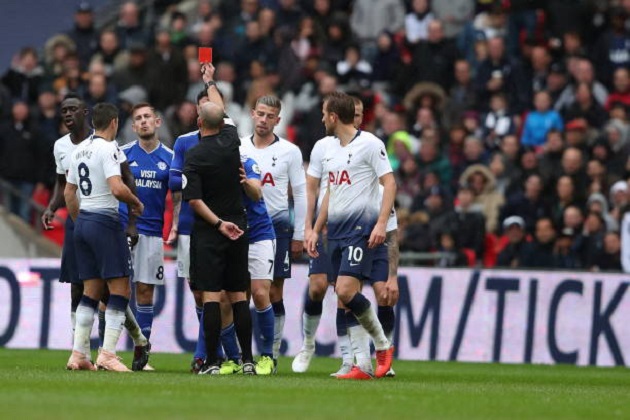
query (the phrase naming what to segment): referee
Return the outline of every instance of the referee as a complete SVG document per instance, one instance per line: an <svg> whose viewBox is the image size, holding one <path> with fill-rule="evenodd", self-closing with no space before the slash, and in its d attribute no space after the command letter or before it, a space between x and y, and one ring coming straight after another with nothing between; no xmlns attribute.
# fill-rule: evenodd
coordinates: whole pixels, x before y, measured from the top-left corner
<svg viewBox="0 0 630 420"><path fill-rule="evenodd" d="M241 163L239 150L240 142L236 128L229 119L224 120L224 106L223 101L212 79L215 68L210 64L204 64L202 70L208 93L209 101L201 106L198 123L201 137L200 142L186 153L183 178L183 197L195 212L195 219L192 230L190 248L190 283L203 292L204 312L203 322L207 351L207 358L199 374L220 374L221 361L216 356L220 337L221 325L220 296L223 289L232 304L235 328L241 349L243 363L242 370L244 374L255 375L252 353L252 324L246 292L249 286L247 225L240 180Z"/></svg>

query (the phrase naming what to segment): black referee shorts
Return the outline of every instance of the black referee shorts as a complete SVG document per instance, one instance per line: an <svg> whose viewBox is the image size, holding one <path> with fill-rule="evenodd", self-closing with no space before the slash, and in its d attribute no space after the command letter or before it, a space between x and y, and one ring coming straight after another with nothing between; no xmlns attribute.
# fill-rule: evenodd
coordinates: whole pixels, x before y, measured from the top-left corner
<svg viewBox="0 0 630 420"><path fill-rule="evenodd" d="M239 292L248 290L250 279L248 269L248 237L246 232L238 240L234 241L227 238L216 229L204 223L195 222L191 233L190 252L190 273L191 289L210 292L218 292L222 290L230 292Z"/></svg>

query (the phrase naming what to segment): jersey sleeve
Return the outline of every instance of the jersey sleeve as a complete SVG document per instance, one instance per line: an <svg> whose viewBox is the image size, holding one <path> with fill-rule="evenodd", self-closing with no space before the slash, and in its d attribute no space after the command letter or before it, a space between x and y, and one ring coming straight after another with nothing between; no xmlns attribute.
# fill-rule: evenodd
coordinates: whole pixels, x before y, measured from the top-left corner
<svg viewBox="0 0 630 420"><path fill-rule="evenodd" d="M75 165L74 163L74 159L72 159L69 168L68 173L66 177L66 182L74 185L78 185L78 180L77 182L76 174L74 169Z"/></svg>
<svg viewBox="0 0 630 420"><path fill-rule="evenodd" d="M101 160L105 177L107 179L114 176L121 176L120 164L127 160L124 152L121 151L115 143L109 143L100 149L101 156ZM123 161L123 156L125 156Z"/></svg>
<svg viewBox="0 0 630 420"><path fill-rule="evenodd" d="M254 179L261 180L261 171L258 165L254 159L244 156L243 159L243 164L245 171L247 179Z"/></svg>
<svg viewBox="0 0 630 420"><path fill-rule="evenodd" d="M289 175L289 180L293 194L294 204L294 231L293 240L303 240L304 236L306 209L306 179L303 166L302 155L299 149L296 146L290 160Z"/></svg>
<svg viewBox="0 0 630 420"><path fill-rule="evenodd" d="M189 156L184 168L182 176L182 186L183 198L186 202L195 199L202 199L203 197L202 184L201 177L196 168L194 161L194 157Z"/></svg>
<svg viewBox="0 0 630 420"><path fill-rule="evenodd" d="M370 164L376 173L379 178L385 174L393 172L391 165L389 161L388 156L385 149L385 145L378 139L374 139L370 145L370 149L368 155L368 159Z"/></svg>
<svg viewBox="0 0 630 420"><path fill-rule="evenodd" d="M62 166L61 158L61 154L59 149L58 142L54 145L53 151L56 167L56 173L60 175L66 175L65 171Z"/></svg>
<svg viewBox="0 0 630 420"><path fill-rule="evenodd" d="M170 165L169 176L169 189L174 192L182 191L182 174L184 163L184 158L183 141L179 137L175 143L174 147L172 160Z"/></svg>
<svg viewBox="0 0 630 420"><path fill-rule="evenodd" d="M126 153L121 151L117 141L113 142L115 143L116 148L119 152L119 158L118 156L119 164L121 164L127 161L127 158Z"/></svg>
<svg viewBox="0 0 630 420"><path fill-rule="evenodd" d="M308 167L306 174L314 178L321 179L323 171L322 161L324 156L324 149L321 141L316 142L312 150Z"/></svg>

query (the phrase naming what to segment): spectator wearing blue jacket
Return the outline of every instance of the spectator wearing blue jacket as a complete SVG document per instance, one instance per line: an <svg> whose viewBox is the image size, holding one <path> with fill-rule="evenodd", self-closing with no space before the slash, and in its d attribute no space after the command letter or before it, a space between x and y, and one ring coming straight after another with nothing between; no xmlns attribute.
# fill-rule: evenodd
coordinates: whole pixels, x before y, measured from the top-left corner
<svg viewBox="0 0 630 420"><path fill-rule="evenodd" d="M551 97L549 92L543 90L536 93L534 100L535 111L530 112L526 118L521 140L522 146L541 146L545 143L547 134L550 130L554 129L562 131L564 127L562 119L559 113L551 108Z"/></svg>

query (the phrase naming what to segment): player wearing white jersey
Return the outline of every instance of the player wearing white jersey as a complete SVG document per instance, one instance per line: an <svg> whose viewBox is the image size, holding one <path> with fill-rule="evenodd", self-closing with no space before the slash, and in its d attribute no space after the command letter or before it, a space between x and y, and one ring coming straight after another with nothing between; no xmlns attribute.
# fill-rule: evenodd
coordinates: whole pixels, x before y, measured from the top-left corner
<svg viewBox="0 0 630 420"><path fill-rule="evenodd" d="M284 278L291 278L291 261L300 258L303 252L304 230L304 221L306 209L306 182L301 152L297 146L275 135L273 130L280 121L281 101L273 96L264 96L258 99L252 113L255 129L254 134L241 140L244 152L257 162L262 172L261 182L264 200L273 222L276 238L276 250L274 266L274 278L270 288L270 298L274 311L275 324L274 329L273 357L276 362L280 352L285 315L283 299L283 290ZM293 222L291 219L289 197L289 185L293 196Z"/></svg>
<svg viewBox="0 0 630 420"><path fill-rule="evenodd" d="M54 147L54 154L57 176L54 191L49 204L42 216L42 223L45 229L53 229L51 223L56 211L65 205L64 192L66 184L66 178L70 165L70 160L72 153L91 131L87 118L88 110L83 100L73 94L68 94L61 103L61 114L64 124L70 132L56 141ZM60 279L61 282L71 283L71 310L72 334L74 337L76 310L84 290L83 282L79 280L74 245L74 223L71 217L66 217L65 234L62 255ZM126 311L125 327L134 341L134 364L148 358L148 342L142 333L129 306ZM133 176L127 164L123 163L121 167L122 176L126 185L132 188L134 183ZM99 318L99 339L104 332L104 313ZM133 234L134 227L130 226L129 233Z"/></svg>
<svg viewBox="0 0 630 420"><path fill-rule="evenodd" d="M398 261L397 224L396 214L393 209L386 227L386 242L377 249L375 259L370 277L377 299L379 320L390 342L394 323L393 307L398 299L397 274ZM328 274L330 270L330 262L320 242L318 246L319 257L311 259L309 263L309 290L305 303L303 317L303 332L304 340L302 348L293 361L292 368L294 372L306 372L309 366L315 349L315 336L322 313L322 304L328 285ZM337 336L343 362L341 368L331 376L347 375L352 371L354 356L353 349L358 348L359 357L369 353L369 338L351 313L347 313L340 303L337 313ZM311 153L311 159L307 173L307 212L305 237L309 236L314 214L315 197L317 197L317 208L320 207L328 185L328 177L322 176L324 155L328 145L337 139L329 136L317 141ZM359 130L363 121L363 103L359 98L353 97L355 107L353 126ZM353 336L352 342L347 329L356 330L355 326L363 330ZM381 202L383 186L379 186L380 198ZM387 376L395 374L391 368Z"/></svg>
<svg viewBox="0 0 630 420"><path fill-rule="evenodd" d="M94 316L106 282L110 291L110 295L105 316L107 326L105 332L103 348L96 361L96 366L101 369L116 371L130 371L116 356L116 346L121 333L130 296L129 279L131 268L129 249L118 215L119 200L131 205L131 212L139 216L143 210L143 205L122 181L120 167L121 152L113 141L118 130L118 110L113 104L103 103L95 106L93 112L94 134L83 142L72 154L64 196L71 217L76 223L74 237L77 255L78 278L84 282L84 292L77 310L73 351L67 366L70 370L95 370L90 361L90 334L94 320Z"/></svg>
<svg viewBox="0 0 630 420"><path fill-rule="evenodd" d="M352 98L336 91L325 99L323 107L323 120L327 135L334 135L337 139L325 153L323 167L328 176L329 184L317 221L307 242L307 249L310 256L316 258L318 236L327 221L329 252L332 274L336 279L336 292L338 297L353 314L374 340L377 359L376 377L384 377L391 367L393 356L393 348L368 301L360 291L361 280L369 278L375 249L386 240L386 225L393 205L396 185L383 143L374 136L356 129L353 124L355 107ZM384 186L383 200L379 203L379 180ZM371 364L359 366L370 378Z"/></svg>

